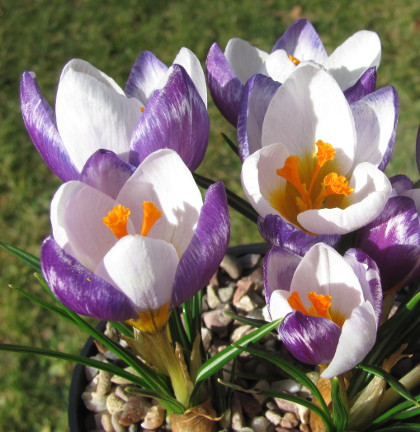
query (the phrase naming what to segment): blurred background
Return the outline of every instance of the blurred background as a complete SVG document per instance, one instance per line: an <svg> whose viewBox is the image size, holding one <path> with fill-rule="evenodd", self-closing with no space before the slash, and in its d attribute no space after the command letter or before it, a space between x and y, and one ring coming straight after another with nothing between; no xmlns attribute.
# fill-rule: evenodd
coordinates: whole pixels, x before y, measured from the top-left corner
<svg viewBox="0 0 420 432"><path fill-rule="evenodd" d="M54 106L56 87L61 69L68 60L76 57L86 60L110 76L123 88L133 62L141 51L150 50L165 63L170 64L182 46L190 47L204 64L209 47L216 40L223 49L231 37L240 37L268 52L287 27L296 19L307 18L313 23L329 52L358 30L365 29L376 31L382 40L382 59L378 74L378 86L395 85L400 97L400 112L395 155L386 172L390 176L401 172L416 180L418 176L415 161L415 142L420 115L420 3L416 0L376 0L334 1L306 0L298 2L282 0L245 0L237 1L173 0L169 2L162 0L69 0L62 2L47 0L0 0L0 240L26 250L38 256L41 241L49 232L49 202L60 182L48 169L29 140L21 118L19 102L19 79L24 70L33 70L45 97ZM17 354L2 353L0 357L0 431L65 431L67 427L67 395L73 365L60 361ZM5 252L0 250L0 342L26 344L77 353L86 337L32 304L13 291L13 286L44 296L31 271ZM224 120L210 100L209 105L212 133L207 155L197 172L211 178L224 180L228 188L240 193L240 164L221 137L221 132L235 140L235 129ZM234 213L231 244L262 241L255 227Z"/></svg>

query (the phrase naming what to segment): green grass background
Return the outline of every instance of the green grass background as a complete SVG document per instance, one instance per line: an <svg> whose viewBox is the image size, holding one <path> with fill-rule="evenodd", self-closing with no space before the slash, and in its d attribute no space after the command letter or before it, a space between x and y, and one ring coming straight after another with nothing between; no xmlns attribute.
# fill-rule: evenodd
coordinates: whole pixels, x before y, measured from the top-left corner
<svg viewBox="0 0 420 432"><path fill-rule="evenodd" d="M77 57L88 61L112 77L123 87L133 62L141 50L150 50L169 65L182 45L191 48L204 63L210 44L217 40L223 49L230 38L240 37L269 52L281 33L296 19L304 17L312 21L330 52L352 34L361 29L376 30L382 41L382 62L378 72L379 86L393 84L399 93L401 109L395 155L387 171L389 175L404 173L417 178L414 144L420 117L420 6L418 0L299 1L265 0L220 1L188 0L181 1L145 0L96 1L92 0L53 1L49 0L0 0L0 239L38 255L41 241L49 232L49 202L59 182L45 165L29 140L22 122L19 105L19 80L22 72L29 69L36 72L39 84L50 103L54 104L56 84L62 67L69 59ZM0 355L0 431L65 431L67 427L66 403L69 382L73 365L58 361L15 354ZM29 303L10 288L9 284L43 296L31 272L5 252L0 251L0 341L4 343L18 343L52 348L77 353L85 336L54 317ZM212 133L207 156L198 173L217 179L223 179L228 187L239 193L239 164L221 138L221 131L234 139L234 130L217 112L210 101ZM232 244L261 240L256 228L235 214L233 220Z"/></svg>

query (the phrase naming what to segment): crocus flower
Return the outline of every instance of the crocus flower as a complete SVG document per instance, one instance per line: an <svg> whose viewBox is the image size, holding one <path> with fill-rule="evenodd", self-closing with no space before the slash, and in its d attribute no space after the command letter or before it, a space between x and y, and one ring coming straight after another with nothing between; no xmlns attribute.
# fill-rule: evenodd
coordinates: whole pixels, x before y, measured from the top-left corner
<svg viewBox="0 0 420 432"><path fill-rule="evenodd" d="M63 68L58 86L54 111L42 94L33 72L24 72L21 81L21 109L26 128L37 149L47 164L58 177L65 181L78 179L86 161L95 151L101 148L111 150L124 160L137 166L146 156L155 150L169 146L177 151L191 170L195 170L204 156L209 136L209 121L206 106L206 88L204 74L197 58L191 51L183 48L169 69L150 52L144 52L137 59L132 69L124 92L114 80L83 60L73 59Z"/></svg>
<svg viewBox="0 0 420 432"><path fill-rule="evenodd" d="M393 197L389 199L384 209L379 216L366 226L356 231L355 245L365 251L376 261L381 273L383 290L387 294L391 294L420 277L420 189L414 187L412 182L406 175L396 175L390 179L393 189ZM417 166L420 174L420 128L418 129L416 144L416 154Z"/></svg>
<svg viewBox="0 0 420 432"><path fill-rule="evenodd" d="M132 174L118 157L103 150L93 156L88 162L90 168L85 171L87 182L71 181L63 184L56 193L51 204L52 235L43 242L41 257L43 275L53 292L62 303L75 312L105 320L127 321L140 330L147 332L159 331L165 326L171 309L185 301L199 291L211 278L224 256L229 238L229 219L225 191L221 182L209 187L204 202L190 172L176 152L168 149L157 151L148 156ZM121 187L117 187L103 179L98 180L101 190L93 186L95 175L105 176L102 166L115 171L114 179L118 179Z"/></svg>
<svg viewBox="0 0 420 432"><path fill-rule="evenodd" d="M265 265L265 285L270 314L273 320L284 317L279 329L279 333L283 342L294 357L305 363L327 366L320 376L327 378L337 376L351 369L363 360L375 343L377 330L379 324L382 300L382 294L378 269L374 261L363 252L355 249L349 250L343 257L331 247L319 242L312 247L303 258L283 248L272 248L266 256Z"/></svg>
<svg viewBox="0 0 420 432"><path fill-rule="evenodd" d="M379 215L391 194L392 189L389 181L382 171L390 159L393 149L398 111L398 101L396 91L390 86L379 90L350 105L343 94L335 79L319 66L308 64L299 68L279 87L270 96L269 103L258 113L258 103L248 105L248 123L238 128L238 134L247 135L247 143L242 142L242 153L245 158L241 172L242 184L247 198L261 217L271 214L277 215L298 228L313 234L344 234L355 230L367 224Z"/></svg>
<svg viewBox="0 0 420 432"><path fill-rule="evenodd" d="M348 39L329 56L328 55L318 34L310 22L304 18L292 24L274 46L270 54L259 49L247 42L237 38L228 41L224 54L217 43L213 44L208 54L206 63L209 88L216 105L222 113L232 124L236 126L240 103L245 84L249 78L257 74L262 74L269 77L278 82L283 83L294 70L299 63L310 61L323 65L334 77L343 91L347 90L352 101L358 94L365 94L374 90L376 83L376 69L379 65L381 54L381 45L378 35L374 32L363 30L356 33Z"/></svg>

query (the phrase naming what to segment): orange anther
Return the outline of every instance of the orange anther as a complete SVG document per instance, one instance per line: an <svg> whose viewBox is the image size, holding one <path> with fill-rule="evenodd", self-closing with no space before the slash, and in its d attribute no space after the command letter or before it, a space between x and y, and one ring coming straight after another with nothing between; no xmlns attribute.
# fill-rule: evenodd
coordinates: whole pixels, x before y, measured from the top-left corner
<svg viewBox="0 0 420 432"><path fill-rule="evenodd" d="M295 56L289 55L288 56L288 57L296 67L297 66L301 63L301 61L294 57Z"/></svg>

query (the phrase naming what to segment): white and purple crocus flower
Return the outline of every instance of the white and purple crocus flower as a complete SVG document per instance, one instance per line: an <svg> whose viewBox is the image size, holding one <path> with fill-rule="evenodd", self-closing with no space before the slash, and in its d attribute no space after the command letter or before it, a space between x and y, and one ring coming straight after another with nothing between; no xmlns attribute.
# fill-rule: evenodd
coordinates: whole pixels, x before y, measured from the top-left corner
<svg viewBox="0 0 420 432"><path fill-rule="evenodd" d="M279 333L283 342L294 357L305 363L324 366L321 377L330 378L339 375L351 369L363 360L374 345L381 315L382 293L378 268L373 260L360 250L351 249L343 257L331 247L320 242L312 247L303 258L283 248L272 248L267 255L265 261L265 284L267 301L272 319L284 318L279 327Z"/></svg>
<svg viewBox="0 0 420 432"><path fill-rule="evenodd" d="M238 125L239 148L243 163L241 177L244 191L251 204L262 218L272 214L305 233L340 235L351 232L369 223L380 214L392 192L391 184L383 172L391 157L393 151L398 113L398 96L392 86L379 89L350 105L335 79L319 65L307 64L298 67L281 86L269 78L258 75L248 81L246 102L243 106Z"/></svg>
<svg viewBox="0 0 420 432"><path fill-rule="evenodd" d="M411 180L406 175L396 175L390 179L393 189L393 195L388 201L384 209L379 216L367 225L357 230L355 238L355 246L362 249L374 259L380 269L384 293L391 294L420 277L420 188L414 188ZM420 127L417 137L417 166L420 174Z"/></svg>
<svg viewBox="0 0 420 432"><path fill-rule="evenodd" d="M374 90L376 83L376 68L380 65L381 47L380 40L377 34L371 31L363 30L356 33L349 38L329 56L328 55L319 36L310 22L304 18L293 23L275 44L271 53L265 52L240 39L236 38L229 41L223 53L217 42L213 44L208 54L206 65L209 88L213 99L220 112L236 127L242 97L245 85L249 78L257 74L261 74L272 78L275 82L283 83L294 70L298 64L310 61L322 65L337 81L340 87L346 94L350 101L354 101L366 94Z"/></svg>
<svg viewBox="0 0 420 432"><path fill-rule="evenodd" d="M52 235L43 242L41 257L43 275L53 292L64 305L77 313L106 320L127 321L141 331L156 332L165 326L171 310L198 292L210 279L218 267L225 253L229 239L229 218L225 190L220 182L208 187L204 203L190 171L175 151L163 148L145 158L133 173L131 167L110 151L100 150L87 161L82 181L70 181L63 184L56 193L51 204Z"/></svg>
<svg viewBox="0 0 420 432"><path fill-rule="evenodd" d="M54 111L42 95L33 72L25 71L21 80L21 108L24 122L31 139L49 167L62 181L77 180L88 158L99 149L111 150L124 160L136 166L149 154L158 149L170 147L178 152L188 167L194 171L203 159L209 138L209 122L207 110L207 94L204 73L196 56L188 49L182 48L169 69L149 51L141 53L133 66L124 90L112 79L85 61L77 59L72 60L63 67L58 86Z"/></svg>

